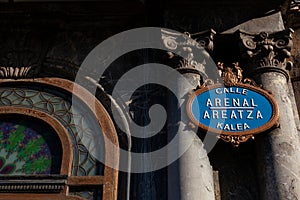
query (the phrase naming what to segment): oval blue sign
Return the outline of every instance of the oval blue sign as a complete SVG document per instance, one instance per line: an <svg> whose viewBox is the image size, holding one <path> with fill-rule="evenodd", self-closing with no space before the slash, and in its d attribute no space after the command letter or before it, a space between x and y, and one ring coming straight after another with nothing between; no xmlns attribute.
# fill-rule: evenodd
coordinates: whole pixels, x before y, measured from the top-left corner
<svg viewBox="0 0 300 200"><path fill-rule="evenodd" d="M193 96L189 99L188 106L188 113L191 120L197 124L200 128L221 134L238 135L256 134L264 131L274 126L278 119L278 108L273 97L263 90L249 85L242 84L238 84L230 87L225 87L221 85L214 85L197 90Z"/></svg>

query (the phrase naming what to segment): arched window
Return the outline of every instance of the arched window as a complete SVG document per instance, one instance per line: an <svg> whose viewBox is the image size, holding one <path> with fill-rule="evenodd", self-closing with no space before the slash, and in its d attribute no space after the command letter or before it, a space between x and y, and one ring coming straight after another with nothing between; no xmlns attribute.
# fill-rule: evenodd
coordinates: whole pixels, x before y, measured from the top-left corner
<svg viewBox="0 0 300 200"><path fill-rule="evenodd" d="M118 147L118 138L112 121L104 108L98 100L86 90L70 81L57 78L43 78L31 80L0 80L0 136L1 140L0 147L0 199L82 199L95 200L102 199L117 200L118 170L103 164L107 159L118 165L119 157L118 148L111 148L111 146ZM77 103L72 102L72 97L78 99Z"/></svg>

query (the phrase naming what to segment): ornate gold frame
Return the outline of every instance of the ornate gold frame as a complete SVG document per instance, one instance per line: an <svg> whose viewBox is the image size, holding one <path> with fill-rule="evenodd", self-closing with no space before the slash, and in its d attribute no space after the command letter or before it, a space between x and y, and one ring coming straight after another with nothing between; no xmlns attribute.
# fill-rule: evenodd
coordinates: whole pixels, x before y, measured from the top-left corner
<svg viewBox="0 0 300 200"><path fill-rule="evenodd" d="M271 104L272 106L273 111L271 119L265 124L264 125L254 129L245 131L243 132L234 132L218 130L213 128L210 128L204 125L199 123L195 118L191 112L192 103L193 101L198 95L210 90L221 87L225 86L221 84L216 84L202 87L194 92L192 92L187 102L187 104L186 108L189 119L195 124L203 131L208 132L212 132L218 134L219 134L219 138L220 138L227 142L231 142L234 146L239 146L240 142L244 142L248 140L250 138L254 138L254 135L264 132L270 129L278 124L279 114L279 109L275 99L274 100L273 96L266 91L258 87L247 84L239 83L235 83L234 86L248 89L256 92L261 94L267 98Z"/></svg>

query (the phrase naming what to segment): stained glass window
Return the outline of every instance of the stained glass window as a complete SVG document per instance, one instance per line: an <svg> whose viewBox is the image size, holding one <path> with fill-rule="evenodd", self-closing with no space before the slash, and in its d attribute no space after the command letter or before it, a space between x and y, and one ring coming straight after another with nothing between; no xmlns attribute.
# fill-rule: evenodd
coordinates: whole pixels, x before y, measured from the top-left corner
<svg viewBox="0 0 300 200"><path fill-rule="evenodd" d="M57 135L49 125L39 120L28 117L25 118L21 116L12 116L8 117L0 117L0 175L17 175L40 174L59 174L62 155L62 149L60 141Z"/></svg>

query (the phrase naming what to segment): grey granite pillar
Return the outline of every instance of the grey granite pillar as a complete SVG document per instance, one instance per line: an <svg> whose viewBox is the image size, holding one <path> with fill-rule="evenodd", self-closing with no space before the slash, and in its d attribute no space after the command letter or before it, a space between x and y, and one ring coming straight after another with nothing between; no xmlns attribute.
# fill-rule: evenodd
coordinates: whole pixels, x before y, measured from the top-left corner
<svg viewBox="0 0 300 200"><path fill-rule="evenodd" d="M251 34L239 32L241 52L244 65L247 66L244 70L246 72L245 77L251 77L255 79L257 83L262 84L263 89L270 91L273 95L278 104L280 112L279 127L272 130L257 137L257 171L260 185L261 199L266 200L292 200L300 199L300 146L298 133L294 118L293 108L289 94L289 90L288 86L289 76L286 70L291 68L291 63L286 61L290 54L292 42L292 30L288 30L270 34L263 32L259 34Z"/></svg>
<svg viewBox="0 0 300 200"><path fill-rule="evenodd" d="M203 34L193 35L197 38L197 42L193 40L185 35L178 35L170 33L170 35L164 35L164 44L171 44L178 43L172 47L173 52L180 51L180 54L185 56L185 59L173 53L169 53L170 65L174 66L175 69L183 75L174 82L176 86L175 94L170 94L168 102L168 136L170 141L177 135L179 139L176 150L172 149L169 156L179 155L181 151L185 151L182 156L168 167L168 199L171 200L214 200L213 172L206 151L202 142L197 135L197 129L191 125L186 113L186 105L189 93L194 90L201 81L206 78L205 65L210 64L209 54L205 51L204 47L208 48L212 48L212 37L215 33L211 30ZM189 84L185 81L188 80ZM179 99L175 98L176 95Z"/></svg>

